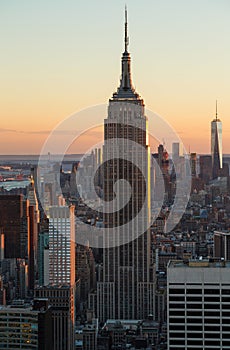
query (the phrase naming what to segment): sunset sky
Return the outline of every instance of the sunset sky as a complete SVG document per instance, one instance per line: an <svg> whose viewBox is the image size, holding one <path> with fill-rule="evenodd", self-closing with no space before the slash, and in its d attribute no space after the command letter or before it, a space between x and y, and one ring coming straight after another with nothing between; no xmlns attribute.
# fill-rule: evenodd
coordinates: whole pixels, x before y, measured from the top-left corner
<svg viewBox="0 0 230 350"><path fill-rule="evenodd" d="M107 104L109 99L119 84L121 55L124 49L123 41L124 15L125 1L119 0L114 1L41 0L37 1L25 0L1 0L0 5L0 41L1 45L0 64L0 91L1 95L0 112L0 154L39 154L44 142L53 128L64 119L78 111L99 104ZM198 153L210 153L210 123L215 115L215 101L218 100L218 114L223 123L223 152L230 154L230 19L230 0L224 0L132 0L127 0L129 25L130 51L132 59L132 78L137 91L144 99L146 108L158 114L174 128L183 141L186 148ZM94 115L85 113L86 125L82 119L75 128L82 131L90 125L95 126ZM90 146L85 139L79 149L71 149L76 153L81 153ZM150 117L149 123L154 127L154 118ZM101 117L101 124L106 116L106 112ZM93 142L98 140L97 132Z"/></svg>

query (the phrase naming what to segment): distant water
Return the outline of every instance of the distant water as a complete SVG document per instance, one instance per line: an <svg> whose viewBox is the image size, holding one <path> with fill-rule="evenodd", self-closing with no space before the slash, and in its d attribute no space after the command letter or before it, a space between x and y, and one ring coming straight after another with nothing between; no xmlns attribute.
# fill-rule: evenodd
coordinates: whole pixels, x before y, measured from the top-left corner
<svg viewBox="0 0 230 350"><path fill-rule="evenodd" d="M39 155L0 155L0 164L16 164L14 163L21 164L26 164L35 165L37 164L39 159ZM83 155L84 154L66 154L64 157L63 162L75 162L80 160ZM47 155L42 157L42 159L47 160L49 159L52 163L53 162L57 161L60 157L57 155L50 154L52 155Z"/></svg>
<svg viewBox="0 0 230 350"><path fill-rule="evenodd" d="M27 187L30 183L30 181L29 180L26 180L22 181L8 181L0 182L0 187L2 187L8 191L12 190L10 189L19 188L23 188Z"/></svg>

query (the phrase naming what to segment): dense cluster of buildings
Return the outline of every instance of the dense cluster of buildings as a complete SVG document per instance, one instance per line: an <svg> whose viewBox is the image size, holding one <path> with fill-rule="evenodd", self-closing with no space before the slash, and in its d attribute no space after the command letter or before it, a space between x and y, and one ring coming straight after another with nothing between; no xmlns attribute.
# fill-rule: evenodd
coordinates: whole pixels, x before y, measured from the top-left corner
<svg viewBox="0 0 230 350"><path fill-rule="evenodd" d="M51 171L43 174L40 182L37 166L33 166L30 184L26 190L8 193L1 188L0 195L0 348L8 349L81 350L110 350L211 349L230 349L230 328L228 320L230 310L229 281L230 263L230 195L228 158L224 163L222 152L222 125L216 111L216 117L211 123L211 155L190 154L186 161L177 142L173 143L171 158L163 145L159 145L157 153L151 155L148 143L148 131L143 100L133 87L131 76L131 60L128 48L127 21L126 16L125 31L125 50L122 57L122 74L119 88L109 101L108 116L104 123L104 149L94 151L81 162L73 164L71 174L66 174L59 164L50 164ZM172 230L167 231L167 220L173 209L180 178L187 176L191 179L191 192L185 211ZM86 239L84 246L78 243L77 235L84 234L84 226L78 226L76 216L89 228L103 228L105 232L113 232L112 238L105 235L101 237L102 243L92 249ZM157 218L151 223L153 204L162 196L162 204ZM110 210L101 214L102 200L113 203ZM118 201L114 201L114 184L117 184ZM130 196L128 202L123 202L128 192L127 181L130 186ZM160 178L164 186L163 197L158 183ZM62 194L57 189L57 184L61 186ZM118 207L119 200L126 205Z"/></svg>

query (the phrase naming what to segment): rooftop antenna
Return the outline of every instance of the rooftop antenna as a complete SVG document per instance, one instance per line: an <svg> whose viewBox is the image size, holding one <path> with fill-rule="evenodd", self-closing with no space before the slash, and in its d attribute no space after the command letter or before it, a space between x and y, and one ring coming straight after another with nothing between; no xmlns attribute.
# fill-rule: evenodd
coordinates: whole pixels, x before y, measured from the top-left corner
<svg viewBox="0 0 230 350"><path fill-rule="evenodd" d="M128 27L127 12L127 5L125 5L125 52L128 52L129 39L128 36Z"/></svg>

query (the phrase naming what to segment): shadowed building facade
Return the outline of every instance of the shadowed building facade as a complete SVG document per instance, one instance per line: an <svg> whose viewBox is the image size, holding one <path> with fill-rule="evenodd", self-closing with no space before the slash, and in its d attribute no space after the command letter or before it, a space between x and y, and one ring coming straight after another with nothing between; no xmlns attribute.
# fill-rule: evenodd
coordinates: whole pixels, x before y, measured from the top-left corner
<svg viewBox="0 0 230 350"><path fill-rule="evenodd" d="M49 307L47 299L35 299L33 307L26 305L1 307L0 310L0 348L3 349L48 350L52 349L52 327L51 308Z"/></svg>
<svg viewBox="0 0 230 350"><path fill-rule="evenodd" d="M52 346L50 343L50 350L75 350L74 341L74 287L69 285L64 285L54 286L48 285L50 286L39 287L35 289L35 298L43 298L48 299L49 305L51 306L52 320Z"/></svg>
<svg viewBox="0 0 230 350"><path fill-rule="evenodd" d="M216 115L215 119L211 122L211 146L212 166L212 172L213 178L217 178L219 176L220 172L220 171L223 167L222 152L222 123L220 119L218 118L217 109L217 103L216 106Z"/></svg>
<svg viewBox="0 0 230 350"><path fill-rule="evenodd" d="M31 182L28 188L28 193L27 198L29 201L29 223L28 246L28 274L29 290L33 291L38 275L38 234L39 228L40 216L37 197L34 185L34 181L31 177Z"/></svg>
<svg viewBox="0 0 230 350"><path fill-rule="evenodd" d="M23 199L23 195L0 195L0 225L3 229L5 237L5 249L4 253L6 259L11 258L18 258L25 259L27 255L27 241L29 225L28 216L28 207L29 203Z"/></svg>
<svg viewBox="0 0 230 350"><path fill-rule="evenodd" d="M213 236L214 242L214 257L226 260L230 260L230 232L228 232L214 231L214 238Z"/></svg>
<svg viewBox="0 0 230 350"><path fill-rule="evenodd" d="M127 22L127 10L126 12L125 35L125 50L122 57L122 75L119 88L109 101L108 116L104 123L104 142L103 155L104 177L104 201L112 204L112 210L104 215L104 225L106 229L113 229L114 240L112 246L105 232L103 256L103 273L102 279L97 286L97 315L102 322L108 319L144 319L149 313L153 313L154 287L150 266L150 233L148 226L150 219L150 152L148 144L147 123L144 107L144 101L133 88L131 77L131 59L128 49ZM130 186L130 197L127 203L118 207L114 203L115 185L119 194L117 200L121 205L128 196L128 182Z"/></svg>

